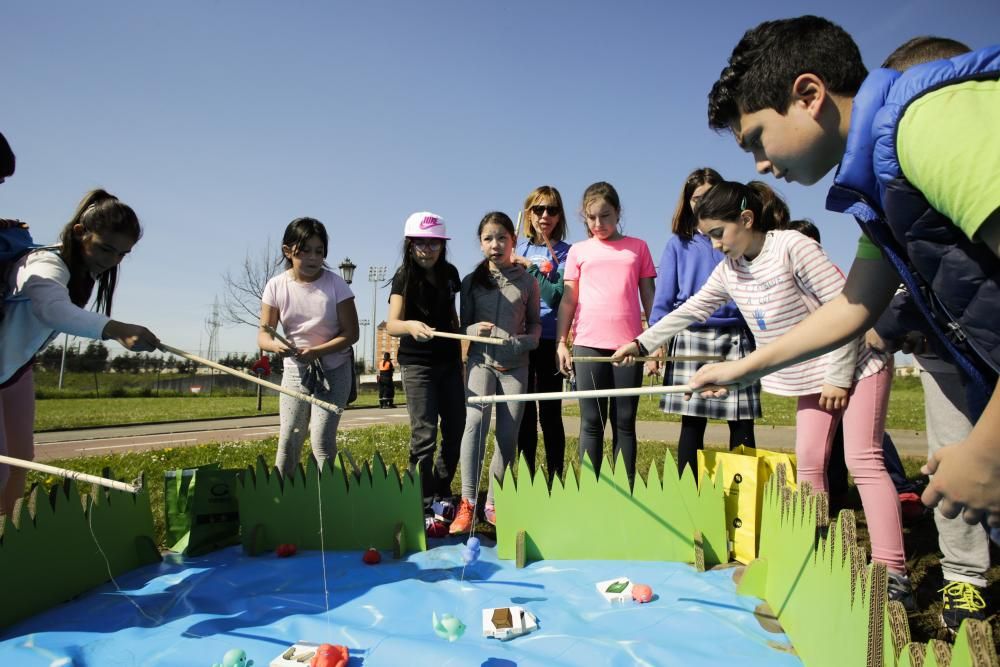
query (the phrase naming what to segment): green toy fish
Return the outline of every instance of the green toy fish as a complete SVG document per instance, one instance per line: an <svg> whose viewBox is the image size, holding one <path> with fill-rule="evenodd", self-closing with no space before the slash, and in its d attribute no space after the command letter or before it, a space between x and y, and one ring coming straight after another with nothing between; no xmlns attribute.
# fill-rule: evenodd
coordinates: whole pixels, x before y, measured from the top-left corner
<svg viewBox="0 0 1000 667"><path fill-rule="evenodd" d="M462 636L466 628L465 624L458 618L448 613L443 614L439 620L436 613L432 612L432 625L435 632L439 637L446 639L450 642L454 642Z"/></svg>
<svg viewBox="0 0 1000 667"><path fill-rule="evenodd" d="M245 651L238 649L232 649L227 651L223 658L222 663L214 663L212 667L250 667L255 663L252 659L248 661Z"/></svg>

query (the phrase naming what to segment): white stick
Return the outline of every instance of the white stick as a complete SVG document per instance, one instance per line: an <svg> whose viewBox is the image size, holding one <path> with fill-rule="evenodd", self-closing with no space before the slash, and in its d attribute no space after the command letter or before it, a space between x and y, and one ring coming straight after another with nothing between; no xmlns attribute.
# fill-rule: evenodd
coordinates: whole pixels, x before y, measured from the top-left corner
<svg viewBox="0 0 1000 667"><path fill-rule="evenodd" d="M342 414L343 409L331 403L321 400L309 395L289 389L254 376L225 366L172 347L161 342L159 348L162 350L203 365L208 366L237 377L273 390L313 404L336 414Z"/></svg>
<svg viewBox="0 0 1000 667"><path fill-rule="evenodd" d="M519 394L479 396L472 396L467 399L468 404L474 405L490 403L519 402L549 400L634 396L681 393L689 393L693 391L689 385L676 385L672 386L642 387L597 390L590 390L567 392L550 392Z"/></svg>
<svg viewBox="0 0 1000 667"><path fill-rule="evenodd" d="M135 494L141 492L141 486L137 484L131 484L92 475L80 472L0 455L0 462L13 466L51 474L83 482L87 482L105 487Z"/></svg>
<svg viewBox="0 0 1000 667"><path fill-rule="evenodd" d="M675 356L634 356L633 360L637 362L658 361L656 362L673 361L698 362L720 362L726 359L720 356L706 355L677 355ZM614 361L613 357L595 356L574 356L572 361L588 363L609 363Z"/></svg>
<svg viewBox="0 0 1000 667"><path fill-rule="evenodd" d="M432 334L435 337L446 338L458 340L463 340L487 344L502 344L506 341L500 338L492 337L475 336L463 334L450 333L446 332L433 331Z"/></svg>

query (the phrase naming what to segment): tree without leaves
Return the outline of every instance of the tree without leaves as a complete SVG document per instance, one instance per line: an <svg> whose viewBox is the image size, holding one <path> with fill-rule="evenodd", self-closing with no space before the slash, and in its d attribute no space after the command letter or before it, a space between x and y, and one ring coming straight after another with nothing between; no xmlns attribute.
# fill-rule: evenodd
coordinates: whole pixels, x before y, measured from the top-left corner
<svg viewBox="0 0 1000 667"><path fill-rule="evenodd" d="M279 250L269 238L263 250L255 252L249 249L241 267L236 271L227 271L223 276L225 290L222 314L225 320L233 324L246 324L257 328L260 321L260 309L263 292L267 282L281 270Z"/></svg>

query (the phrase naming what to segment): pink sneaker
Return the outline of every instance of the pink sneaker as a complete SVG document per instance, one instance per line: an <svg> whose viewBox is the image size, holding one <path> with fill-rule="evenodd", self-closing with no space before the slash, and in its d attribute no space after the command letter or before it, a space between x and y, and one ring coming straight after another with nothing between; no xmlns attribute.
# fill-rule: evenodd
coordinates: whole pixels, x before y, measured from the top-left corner
<svg viewBox="0 0 1000 667"><path fill-rule="evenodd" d="M496 527L496 515L495 504L487 503L484 508L484 517L487 522L492 525Z"/></svg>

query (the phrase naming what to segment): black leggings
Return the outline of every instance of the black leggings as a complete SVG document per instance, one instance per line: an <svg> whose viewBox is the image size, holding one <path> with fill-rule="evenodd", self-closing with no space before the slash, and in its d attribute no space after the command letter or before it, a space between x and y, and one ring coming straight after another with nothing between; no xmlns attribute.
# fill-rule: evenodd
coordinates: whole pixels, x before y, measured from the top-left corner
<svg viewBox="0 0 1000 667"><path fill-rule="evenodd" d="M530 471L534 475L538 438L537 422L540 422L545 448L546 466L550 481L562 476L565 453L565 433L562 418L562 400L550 400L548 401L529 401L525 405L518 437L518 453L525 459ZM557 371L556 360L556 342L550 339L540 339L538 348L529 353L529 369L526 393L561 391L563 376Z"/></svg>
<svg viewBox="0 0 1000 667"><path fill-rule="evenodd" d="M588 362L574 362L577 390L632 388L641 386L643 365L639 363L628 367L615 367L610 363ZM613 439L613 456L616 463L620 455L631 485L635 478L636 438L635 426L638 403L638 396L613 398L615 407L612 427L615 431ZM603 456L604 429L608 416L608 399L580 399L580 424L579 452L581 463L585 455L589 456L595 469L599 473ZM615 350L589 348L575 344L573 351L575 356L611 356Z"/></svg>
<svg viewBox="0 0 1000 667"><path fill-rule="evenodd" d="M704 417L691 416L683 415L681 430L678 445L678 455L677 462L679 474L682 474L685 466L689 466L697 481L698 474L697 452L704 448L704 436L708 420ZM729 449L731 450L742 444L751 447L755 447L754 426L754 419L728 420L730 431Z"/></svg>

